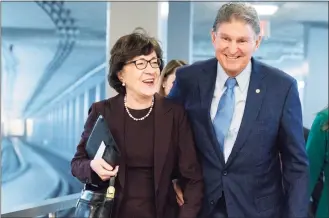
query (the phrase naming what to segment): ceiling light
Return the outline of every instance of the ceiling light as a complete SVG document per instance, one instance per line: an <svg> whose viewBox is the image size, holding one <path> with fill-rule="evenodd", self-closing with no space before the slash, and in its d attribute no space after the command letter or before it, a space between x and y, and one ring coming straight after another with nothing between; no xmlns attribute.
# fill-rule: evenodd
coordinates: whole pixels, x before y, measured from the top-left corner
<svg viewBox="0 0 329 218"><path fill-rule="evenodd" d="M160 16L165 19L169 18L168 17L169 9L169 3L168 1L166 2L161 2L160 5Z"/></svg>
<svg viewBox="0 0 329 218"><path fill-rule="evenodd" d="M266 16L273 15L278 10L278 6L276 5L253 5L253 6L256 10L259 16Z"/></svg>

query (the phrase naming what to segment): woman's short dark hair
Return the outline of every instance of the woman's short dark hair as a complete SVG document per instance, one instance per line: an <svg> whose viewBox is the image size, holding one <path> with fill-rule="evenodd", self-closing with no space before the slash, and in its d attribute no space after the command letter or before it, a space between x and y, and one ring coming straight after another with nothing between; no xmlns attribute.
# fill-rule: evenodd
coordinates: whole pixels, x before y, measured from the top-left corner
<svg viewBox="0 0 329 218"><path fill-rule="evenodd" d="M109 85L119 93L121 94L125 94L126 90L124 86L122 86L122 82L118 79L118 74L123 68L126 63L134 58L138 56L151 54L154 51L159 59L161 59L160 72L162 71L163 67L163 53L161 48L157 40L153 37L148 36L145 32L138 31L134 31L133 33L123 36L119 38L112 48L110 54L109 68L108 79Z"/></svg>

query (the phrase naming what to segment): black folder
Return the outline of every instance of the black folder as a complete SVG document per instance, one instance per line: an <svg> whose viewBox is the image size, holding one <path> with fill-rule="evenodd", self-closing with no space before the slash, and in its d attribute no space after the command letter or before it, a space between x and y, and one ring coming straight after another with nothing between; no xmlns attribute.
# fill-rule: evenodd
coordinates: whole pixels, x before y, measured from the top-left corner
<svg viewBox="0 0 329 218"><path fill-rule="evenodd" d="M103 141L105 145L105 149L102 158L109 164L113 167L114 167L119 164L118 163L120 156L120 151L106 122L102 115L99 115L99 116L95 124L87 142L86 146L86 150L89 157L89 159L94 159L95 156L102 143Z"/></svg>

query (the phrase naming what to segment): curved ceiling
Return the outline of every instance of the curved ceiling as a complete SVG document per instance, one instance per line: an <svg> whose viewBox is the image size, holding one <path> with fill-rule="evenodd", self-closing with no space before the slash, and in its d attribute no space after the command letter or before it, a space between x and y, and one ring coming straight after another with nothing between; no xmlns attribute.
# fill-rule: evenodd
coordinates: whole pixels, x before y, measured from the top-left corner
<svg viewBox="0 0 329 218"><path fill-rule="evenodd" d="M8 113L6 116L17 116L23 113L26 108L31 115L36 110L71 84L89 70L105 61L106 51L106 22L107 2L63 2L63 7L68 10L79 30L73 49L69 56L53 74L48 77L47 81L31 103L30 100L36 86L44 74L47 66L54 56L60 42L60 38L53 21L45 11L35 2L7 2L1 2L1 15L2 39L3 45L1 51L5 62L8 67L5 70L7 84L12 84L13 93L5 94L1 104ZM260 57L273 58L286 52L300 55L303 51L302 43L304 30L301 22L306 21L311 21L328 23L328 2L276 2L280 7L276 14L270 17L260 17L270 21L271 37L263 42L267 46L262 46L263 50L257 53ZM218 9L223 2L193 2L194 12L194 38L198 40L196 50L208 52L210 43L209 32L214 18Z"/></svg>
<svg viewBox="0 0 329 218"><path fill-rule="evenodd" d="M54 97L64 89L72 84L78 78L89 70L105 61L106 47L106 2L64 2L62 6L70 15L74 20L79 30L73 49L68 58L62 61L60 68L45 77L45 73L49 63L53 60L54 56L60 45L61 38L57 29L54 23L48 14L39 6L37 2L1 2L1 14L2 40L4 44L2 51L14 59L17 60L11 71L6 70L2 73L8 75L18 74L14 77L10 76L5 76L7 84L13 84L13 92L8 95L3 95L2 104L3 110L7 112L5 116L8 118L20 116L24 113L28 113L45 104L50 97ZM38 92L34 93L36 88L44 76L46 81ZM34 100L30 101L33 95ZM6 89L5 93L10 90Z"/></svg>
<svg viewBox="0 0 329 218"><path fill-rule="evenodd" d="M9 28L14 28L43 29L51 29L55 26L52 21L48 15L34 2L1 2L1 27L4 28L11 27Z"/></svg>

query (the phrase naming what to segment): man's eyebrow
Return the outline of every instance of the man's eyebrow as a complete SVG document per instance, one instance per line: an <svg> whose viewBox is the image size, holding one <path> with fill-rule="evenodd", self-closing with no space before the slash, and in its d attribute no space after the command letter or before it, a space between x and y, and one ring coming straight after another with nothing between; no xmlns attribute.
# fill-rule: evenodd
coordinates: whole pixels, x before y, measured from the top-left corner
<svg viewBox="0 0 329 218"><path fill-rule="evenodd" d="M251 38L247 36L241 36L237 37L237 40L245 39L246 40L250 40ZM228 36L230 35L223 33L218 34L222 37L226 37L231 38L231 36Z"/></svg>
<svg viewBox="0 0 329 218"><path fill-rule="evenodd" d="M224 33L219 33L220 36L225 37L230 37L230 36Z"/></svg>

